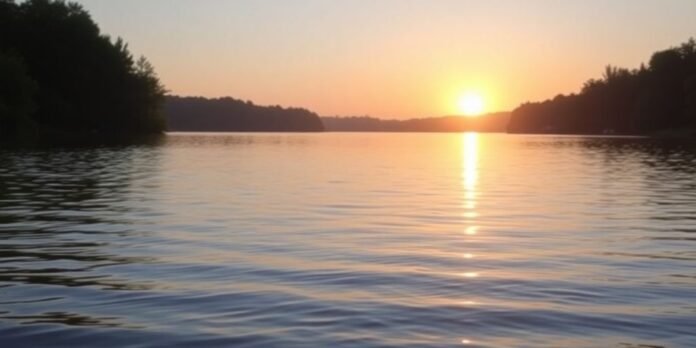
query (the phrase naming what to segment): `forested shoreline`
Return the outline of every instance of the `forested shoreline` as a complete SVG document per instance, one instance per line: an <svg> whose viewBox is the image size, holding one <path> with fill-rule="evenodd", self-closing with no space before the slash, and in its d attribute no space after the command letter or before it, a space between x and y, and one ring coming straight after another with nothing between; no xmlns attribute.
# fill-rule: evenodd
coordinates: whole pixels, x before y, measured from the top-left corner
<svg viewBox="0 0 696 348"><path fill-rule="evenodd" d="M348 132L505 132L511 114L507 112L499 112L473 117L450 116L408 119L404 120L386 119L382 119L366 116L345 117L333 116L321 118L327 131Z"/></svg>
<svg viewBox="0 0 696 348"><path fill-rule="evenodd" d="M169 131L210 132L278 132L282 131L295 132L316 132L323 131L324 127L318 115L304 108L285 108L278 106L260 106L248 101L239 100L230 97L216 98L167 96L165 106L165 113Z"/></svg>
<svg viewBox="0 0 696 348"><path fill-rule="evenodd" d="M13 0L0 0L0 114L0 133L3 139L56 136L73 137L131 136L159 133L166 129L162 112L165 90L156 75L153 67L144 57L134 58L125 42L121 38L114 39L102 33L87 11L78 4L61 1L41 0L30 0L18 3Z"/></svg>
<svg viewBox="0 0 696 348"><path fill-rule="evenodd" d="M472 131L491 132L568 134L624 134L629 135L696 134L696 42L693 38L677 46L654 53L647 63L635 69L607 66L601 78L588 80L578 93L557 96L544 101L523 103L511 113L498 113L476 118L465 118L452 116L403 120L388 120L369 117L320 117L308 109L258 105L229 97L213 98L168 96L153 67L145 57L135 58L124 40L106 35L79 4L57 0L0 0L0 140L42 138L56 135L72 138L115 136L131 137L173 131L313 131L451 132Z"/></svg>
<svg viewBox="0 0 696 348"><path fill-rule="evenodd" d="M513 111L508 129L509 133L607 134L627 134L646 135L668 133L693 134L696 129L696 41L692 38L679 46L654 53L648 64L632 70L610 66L606 67L602 78L588 80L578 94L559 95L552 99L540 102L524 103Z"/></svg>

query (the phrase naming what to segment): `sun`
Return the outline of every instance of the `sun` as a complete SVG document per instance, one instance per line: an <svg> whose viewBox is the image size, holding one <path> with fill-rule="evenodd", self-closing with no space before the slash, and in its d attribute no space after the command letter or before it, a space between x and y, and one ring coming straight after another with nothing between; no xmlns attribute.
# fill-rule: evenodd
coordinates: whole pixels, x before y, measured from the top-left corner
<svg viewBox="0 0 696 348"><path fill-rule="evenodd" d="M459 112L468 117L475 117L481 115L485 110L485 104L484 99L481 94L474 92L470 92L460 96L458 102L458 108Z"/></svg>

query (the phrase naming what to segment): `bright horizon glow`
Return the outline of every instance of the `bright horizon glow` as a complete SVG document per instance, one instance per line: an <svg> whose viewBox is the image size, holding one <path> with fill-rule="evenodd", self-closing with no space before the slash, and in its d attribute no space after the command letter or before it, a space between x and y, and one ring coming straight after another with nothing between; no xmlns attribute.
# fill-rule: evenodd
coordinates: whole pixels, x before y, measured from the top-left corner
<svg viewBox="0 0 696 348"><path fill-rule="evenodd" d="M468 92L460 97L458 103L459 111L463 116L470 117L475 117L479 116L483 114L485 110L485 103L483 98L480 93L474 92Z"/></svg>
<svg viewBox="0 0 696 348"><path fill-rule="evenodd" d="M473 88L485 98L485 112L508 111L525 102L552 98L558 94L577 92L588 79L600 77L606 64L635 69L648 60L653 52L675 46L694 36L693 15L696 11L696 0L598 0L576 1L539 0L532 1L428 0L331 1L323 0L196 0L76 0L88 10L103 32L114 38L122 36L135 56L144 55L151 61L165 86L173 95L213 97L229 96L259 104L305 107L323 116L352 116L367 115L390 119L400 119L459 114L457 102L460 93Z"/></svg>

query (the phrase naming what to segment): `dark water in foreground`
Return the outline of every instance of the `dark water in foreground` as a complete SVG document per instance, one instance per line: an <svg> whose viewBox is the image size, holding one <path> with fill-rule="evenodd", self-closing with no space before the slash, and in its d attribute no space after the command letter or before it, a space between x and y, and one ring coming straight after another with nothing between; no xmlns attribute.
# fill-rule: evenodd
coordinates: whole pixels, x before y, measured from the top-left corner
<svg viewBox="0 0 696 348"><path fill-rule="evenodd" d="M172 134L157 145L63 150L0 150L0 347L80 346L393 347L696 347L696 147L645 139L455 134L268 134L188 135Z"/></svg>

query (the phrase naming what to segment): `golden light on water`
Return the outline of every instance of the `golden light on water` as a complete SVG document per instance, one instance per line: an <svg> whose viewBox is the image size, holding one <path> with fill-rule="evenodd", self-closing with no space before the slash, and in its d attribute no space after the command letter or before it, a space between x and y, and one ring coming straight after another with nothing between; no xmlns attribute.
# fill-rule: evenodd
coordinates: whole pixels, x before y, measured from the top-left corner
<svg viewBox="0 0 696 348"><path fill-rule="evenodd" d="M473 212L476 207L476 188L478 180L478 170L479 152L478 143L479 145L478 133L464 133L462 141L462 176L464 195L464 208Z"/></svg>
<svg viewBox="0 0 696 348"><path fill-rule="evenodd" d="M476 218L478 217L477 206L477 189L479 178L479 135L476 133L466 133L462 135L462 146L461 150L462 156L462 208L462 214L463 234L468 238L474 238L479 232L480 227L477 223ZM475 272L468 272L461 274L467 278L475 278L479 277L479 273ZM464 258L469 259L473 259L473 254L466 252Z"/></svg>
<svg viewBox="0 0 696 348"><path fill-rule="evenodd" d="M476 235L478 232L478 226L468 226L465 230L465 234L468 235Z"/></svg>

